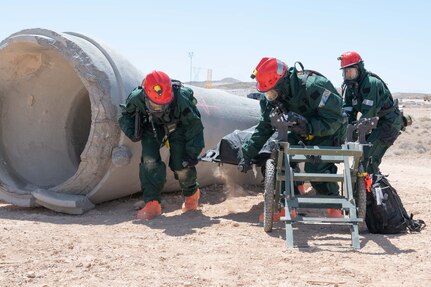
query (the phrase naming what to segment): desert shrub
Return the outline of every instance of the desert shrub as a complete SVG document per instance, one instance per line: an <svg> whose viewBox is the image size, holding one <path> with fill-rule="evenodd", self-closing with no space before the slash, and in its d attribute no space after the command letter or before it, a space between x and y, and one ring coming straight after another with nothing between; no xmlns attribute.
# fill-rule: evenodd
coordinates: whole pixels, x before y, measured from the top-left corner
<svg viewBox="0 0 431 287"><path fill-rule="evenodd" d="M402 150L408 150L412 147L411 146L410 144L405 142L401 142L399 145L399 148Z"/></svg>

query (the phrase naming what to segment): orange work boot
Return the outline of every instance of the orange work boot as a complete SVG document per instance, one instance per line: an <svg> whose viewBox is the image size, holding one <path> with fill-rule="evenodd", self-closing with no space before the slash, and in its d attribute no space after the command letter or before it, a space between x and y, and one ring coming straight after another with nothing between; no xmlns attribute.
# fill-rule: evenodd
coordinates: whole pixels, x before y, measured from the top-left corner
<svg viewBox="0 0 431 287"><path fill-rule="evenodd" d="M141 209L138 212L136 216L137 219L152 219L157 216L161 214L161 207L160 203L156 200L153 200L153 201L146 202L145 206Z"/></svg>
<svg viewBox="0 0 431 287"><path fill-rule="evenodd" d="M344 217L340 209L328 208L328 218L342 218Z"/></svg>
<svg viewBox="0 0 431 287"><path fill-rule="evenodd" d="M297 188L299 192L300 195L304 195L305 193L305 188L303 184L299 185L298 184Z"/></svg>
<svg viewBox="0 0 431 287"><path fill-rule="evenodd" d="M283 206L279 212L275 212L273 215L273 222L279 222L281 218L281 217L285 217L285 209ZM259 217L259 222L263 222L264 220L264 213L261 213ZM294 209L292 209L292 218L295 218L296 216L296 210Z"/></svg>
<svg viewBox="0 0 431 287"><path fill-rule="evenodd" d="M198 207L198 203L200 196L200 190L198 187L196 191L193 195L184 197L186 198L182 206L182 212L184 213L190 211L196 210Z"/></svg>

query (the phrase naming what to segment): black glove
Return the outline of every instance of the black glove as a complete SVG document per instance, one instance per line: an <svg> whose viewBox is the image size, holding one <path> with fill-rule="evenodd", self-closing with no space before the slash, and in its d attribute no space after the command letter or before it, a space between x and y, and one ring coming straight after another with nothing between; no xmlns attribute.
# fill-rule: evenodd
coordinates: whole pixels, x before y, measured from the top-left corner
<svg viewBox="0 0 431 287"><path fill-rule="evenodd" d="M315 164L320 164L322 162L321 157L321 155L310 155L305 157L308 159L309 159L310 163Z"/></svg>
<svg viewBox="0 0 431 287"><path fill-rule="evenodd" d="M195 158L186 157L182 162L182 166L183 168L192 167L198 164L198 160L199 159Z"/></svg>
<svg viewBox="0 0 431 287"><path fill-rule="evenodd" d="M290 112L286 115L288 115L288 120L295 123L294 125L290 127L290 130L294 133L304 138L306 138L310 133L310 131L307 119L301 115L294 112Z"/></svg>
<svg viewBox="0 0 431 287"><path fill-rule="evenodd" d="M252 167L252 165L251 160L246 157L243 157L240 161L238 165L238 169L240 172L247 173Z"/></svg>

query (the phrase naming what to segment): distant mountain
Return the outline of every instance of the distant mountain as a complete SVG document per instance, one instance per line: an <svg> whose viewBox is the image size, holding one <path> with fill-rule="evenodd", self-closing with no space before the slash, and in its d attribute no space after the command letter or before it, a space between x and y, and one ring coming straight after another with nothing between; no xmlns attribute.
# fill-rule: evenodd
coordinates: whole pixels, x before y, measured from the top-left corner
<svg viewBox="0 0 431 287"><path fill-rule="evenodd" d="M226 78L224 78L217 82L228 84L236 83L240 82L242 82L234 78L228 77Z"/></svg>
<svg viewBox="0 0 431 287"><path fill-rule="evenodd" d="M431 94L419 93L394 93L392 94L394 98L411 99L419 99L430 100L431 98Z"/></svg>
<svg viewBox="0 0 431 287"><path fill-rule="evenodd" d="M211 87L216 89L231 90L245 90L256 91L256 81L246 82L242 82L234 78L228 77L217 81L212 81L210 84L206 81L196 81L185 83L187 84L200 87L204 87L206 88ZM431 94L421 93L397 93L392 94L394 98L407 99L423 99L427 101L431 101ZM337 90L341 95L341 88L337 88Z"/></svg>

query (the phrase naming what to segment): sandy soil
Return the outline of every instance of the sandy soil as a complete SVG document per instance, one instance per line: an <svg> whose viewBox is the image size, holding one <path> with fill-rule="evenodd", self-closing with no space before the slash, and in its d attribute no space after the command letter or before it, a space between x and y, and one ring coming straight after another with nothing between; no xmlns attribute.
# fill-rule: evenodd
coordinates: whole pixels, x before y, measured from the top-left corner
<svg viewBox="0 0 431 287"><path fill-rule="evenodd" d="M361 234L361 249L357 251L337 246L350 244L349 228L344 226L316 225L298 225L294 232L296 243L312 246L307 248L286 249L284 225L277 225L272 233L267 234L257 222L259 213L263 211L261 186L242 186L218 185L203 188L201 204L198 212L182 215L179 211L182 199L179 195L165 195L163 201L163 215L151 221L136 221L134 206L140 199L139 195L102 204L81 216L64 215L42 208L24 209L0 202L0 286L253 286L431 286L431 237L429 228L418 234L388 235ZM428 131L431 127L431 108L412 107L405 109L415 117L415 122L390 150L382 165L383 172L390 175L389 179L398 190L407 210L430 224L431 188L431 139Z"/></svg>

